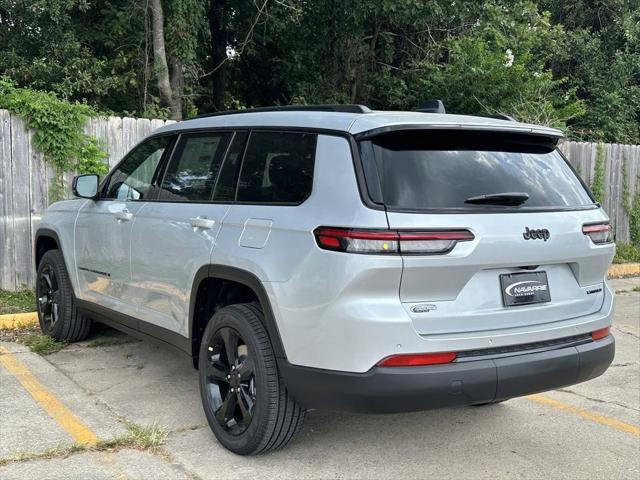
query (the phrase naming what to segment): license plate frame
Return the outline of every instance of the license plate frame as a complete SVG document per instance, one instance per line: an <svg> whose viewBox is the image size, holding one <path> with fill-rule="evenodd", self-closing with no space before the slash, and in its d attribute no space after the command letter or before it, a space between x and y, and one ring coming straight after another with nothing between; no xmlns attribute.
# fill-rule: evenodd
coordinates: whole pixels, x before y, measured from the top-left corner
<svg viewBox="0 0 640 480"><path fill-rule="evenodd" d="M551 298L547 274L546 271L534 271L530 272L521 272L505 274L500 274L500 286L502 295L503 305L508 308L517 306L538 304L551 302Z"/></svg>

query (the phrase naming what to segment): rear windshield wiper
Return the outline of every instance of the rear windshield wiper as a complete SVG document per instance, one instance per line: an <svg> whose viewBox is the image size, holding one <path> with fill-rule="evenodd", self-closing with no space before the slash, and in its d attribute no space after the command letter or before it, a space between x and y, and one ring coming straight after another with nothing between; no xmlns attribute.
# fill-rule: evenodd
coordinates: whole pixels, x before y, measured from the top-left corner
<svg viewBox="0 0 640 480"><path fill-rule="evenodd" d="M529 199L529 195L527 193L519 192L505 192L503 193L499 193L487 194L470 197L465 200L465 203L476 204L500 205L513 206L524 204Z"/></svg>

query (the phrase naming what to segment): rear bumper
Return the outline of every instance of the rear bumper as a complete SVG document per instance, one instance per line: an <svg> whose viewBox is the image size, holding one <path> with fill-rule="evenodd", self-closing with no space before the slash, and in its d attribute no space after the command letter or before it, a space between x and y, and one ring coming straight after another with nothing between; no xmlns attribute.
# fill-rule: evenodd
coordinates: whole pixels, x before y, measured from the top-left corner
<svg viewBox="0 0 640 480"><path fill-rule="evenodd" d="M280 372L289 391L297 401L308 408L326 409L367 413L390 413L423 410L444 407L469 405L506 399L562 387L586 381L603 374L612 362L615 351L615 339L610 335L604 339L574 346L539 352L496 358L420 367L387 368L375 367L363 374L317 369L292 365L283 360L279 364Z"/></svg>

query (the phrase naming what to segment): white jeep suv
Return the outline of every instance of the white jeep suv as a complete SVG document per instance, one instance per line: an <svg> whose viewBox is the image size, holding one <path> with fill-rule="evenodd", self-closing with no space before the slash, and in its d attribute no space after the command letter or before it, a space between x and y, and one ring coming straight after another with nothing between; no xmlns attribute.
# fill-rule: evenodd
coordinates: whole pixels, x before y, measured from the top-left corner
<svg viewBox="0 0 640 480"><path fill-rule="evenodd" d="M300 428L307 408L318 408L377 413L484 404L582 382L602 374L614 358L614 340L610 333L614 296L604 278L615 251L608 217L556 147L560 131L503 119L421 112L382 112L355 105L266 108L206 116L163 127L142 141L98 184L98 177L86 174L73 180L76 199L53 204L47 211L36 235L37 293L41 330L59 340L83 340L94 320L174 348L190 357L199 371L201 398L212 431L225 447L238 454L255 454L284 446Z"/></svg>

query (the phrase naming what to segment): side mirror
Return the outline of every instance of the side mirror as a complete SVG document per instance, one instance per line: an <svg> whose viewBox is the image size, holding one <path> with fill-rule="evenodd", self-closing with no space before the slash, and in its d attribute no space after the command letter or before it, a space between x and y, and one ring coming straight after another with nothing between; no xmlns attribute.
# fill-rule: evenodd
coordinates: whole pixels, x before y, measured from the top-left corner
<svg viewBox="0 0 640 480"><path fill-rule="evenodd" d="M72 185L72 190L74 195L81 198L93 199L97 198L99 183L99 176L94 174L87 174L74 177Z"/></svg>

